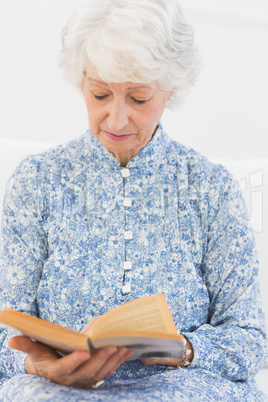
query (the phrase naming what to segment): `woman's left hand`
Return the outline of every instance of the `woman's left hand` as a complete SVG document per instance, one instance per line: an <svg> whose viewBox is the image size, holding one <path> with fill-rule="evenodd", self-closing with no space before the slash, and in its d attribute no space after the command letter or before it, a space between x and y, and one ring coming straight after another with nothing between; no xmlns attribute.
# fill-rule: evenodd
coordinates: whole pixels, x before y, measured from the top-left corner
<svg viewBox="0 0 268 402"><path fill-rule="evenodd" d="M178 364L182 363L184 359L168 358L161 358L157 357L155 358L151 358L141 359L142 362L148 365L166 365L172 367L177 367ZM184 338L186 341L186 345L185 345L187 349L191 350L191 352L188 357L187 355L189 361L191 362L193 358L194 352L193 354L193 349L192 345L189 340L185 337Z"/></svg>

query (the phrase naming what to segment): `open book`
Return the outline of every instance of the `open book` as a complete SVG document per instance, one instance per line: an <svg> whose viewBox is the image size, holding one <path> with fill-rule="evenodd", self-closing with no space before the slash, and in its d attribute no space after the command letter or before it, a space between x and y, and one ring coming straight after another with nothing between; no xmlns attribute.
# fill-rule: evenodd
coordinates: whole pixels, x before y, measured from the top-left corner
<svg viewBox="0 0 268 402"><path fill-rule="evenodd" d="M87 350L92 354L98 349L109 345L118 346L125 346L132 350L133 353L128 360L150 357L166 357L183 358L183 337L178 334L164 294L153 295L125 303L111 310L94 320L87 333L80 333L53 323L8 308L0 312L0 322L16 330L20 333L49 346L63 353L68 353L78 349Z"/></svg>

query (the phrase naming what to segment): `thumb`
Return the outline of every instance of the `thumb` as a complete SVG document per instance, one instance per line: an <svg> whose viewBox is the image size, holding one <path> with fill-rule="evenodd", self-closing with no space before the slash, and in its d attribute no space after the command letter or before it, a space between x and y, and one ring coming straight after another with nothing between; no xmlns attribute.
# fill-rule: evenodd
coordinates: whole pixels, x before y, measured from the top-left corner
<svg viewBox="0 0 268 402"><path fill-rule="evenodd" d="M97 319L97 317L93 318L82 330L81 333L88 334L88 335L90 334L90 330L93 324Z"/></svg>
<svg viewBox="0 0 268 402"><path fill-rule="evenodd" d="M50 357L59 357L58 353L50 347L46 346L41 343L32 340L26 336L16 336L12 338L8 341L9 348L10 347L14 349L19 350L27 354L31 357L37 357L42 355L42 356L46 355Z"/></svg>

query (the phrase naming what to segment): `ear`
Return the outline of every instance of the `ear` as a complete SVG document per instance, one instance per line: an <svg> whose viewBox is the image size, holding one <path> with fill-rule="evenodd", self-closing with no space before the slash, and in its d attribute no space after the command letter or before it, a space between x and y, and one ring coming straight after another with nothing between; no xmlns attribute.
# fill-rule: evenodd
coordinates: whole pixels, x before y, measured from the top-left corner
<svg viewBox="0 0 268 402"><path fill-rule="evenodd" d="M177 88L173 88L170 92L168 97L168 101L172 101L174 98L179 88L180 87L175 87Z"/></svg>

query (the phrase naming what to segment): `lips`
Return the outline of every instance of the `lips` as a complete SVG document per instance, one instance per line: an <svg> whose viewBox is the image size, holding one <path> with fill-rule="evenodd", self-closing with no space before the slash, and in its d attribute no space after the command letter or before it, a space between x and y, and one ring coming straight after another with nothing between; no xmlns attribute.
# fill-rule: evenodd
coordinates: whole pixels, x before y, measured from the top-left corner
<svg viewBox="0 0 268 402"><path fill-rule="evenodd" d="M115 142L121 142L126 140L130 138L133 134L129 134L119 135L115 134L105 131L104 132L109 139Z"/></svg>

